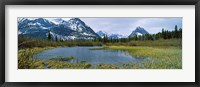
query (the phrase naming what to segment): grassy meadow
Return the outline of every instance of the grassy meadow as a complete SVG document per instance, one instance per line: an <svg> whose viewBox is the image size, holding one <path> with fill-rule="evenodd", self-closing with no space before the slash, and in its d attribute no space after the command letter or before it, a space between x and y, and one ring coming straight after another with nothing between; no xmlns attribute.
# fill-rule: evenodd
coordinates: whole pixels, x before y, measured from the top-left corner
<svg viewBox="0 0 200 87"><path fill-rule="evenodd" d="M152 41L154 40L138 41L121 42L115 43L103 43L91 41L70 41L56 42L52 41L36 40L31 41L19 46L20 48L18 52L18 68L21 69L181 69L182 67L182 44L181 39L159 39L159 40ZM103 48L99 49L90 49L93 50L121 50L128 51L129 55L136 56L150 59L143 62L131 63L121 64L120 66L113 64L101 64L93 65L86 62L76 63L65 62L67 61L76 58L72 56L71 57L59 58L50 58L46 60L44 60L33 58L33 54L34 55L45 50L52 49L61 46L69 47L72 46L103 46Z"/></svg>
<svg viewBox="0 0 200 87"><path fill-rule="evenodd" d="M182 67L182 52L181 48L173 47L155 47L139 46L134 47L128 46L109 46L104 48L104 49L119 50L123 50L128 51L131 55L136 56L142 57L145 58L151 58L151 60L149 61L142 62L131 64L125 64L124 63L123 68L127 68L127 69L131 68L135 68L140 69L140 68L149 69L170 69L168 68L177 69L181 69Z"/></svg>

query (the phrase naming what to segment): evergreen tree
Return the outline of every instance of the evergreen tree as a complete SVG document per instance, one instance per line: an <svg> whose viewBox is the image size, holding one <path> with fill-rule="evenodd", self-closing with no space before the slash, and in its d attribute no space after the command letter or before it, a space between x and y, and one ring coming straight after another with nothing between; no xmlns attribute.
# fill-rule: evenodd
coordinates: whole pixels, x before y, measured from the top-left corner
<svg viewBox="0 0 200 87"><path fill-rule="evenodd" d="M162 30L162 38L165 38L165 32L163 27Z"/></svg>
<svg viewBox="0 0 200 87"><path fill-rule="evenodd" d="M49 30L48 35L48 40L51 40L52 38Z"/></svg>
<svg viewBox="0 0 200 87"><path fill-rule="evenodd" d="M180 28L179 31L179 38L182 38L182 28Z"/></svg>
<svg viewBox="0 0 200 87"><path fill-rule="evenodd" d="M104 35L103 40L104 43L107 43L108 39L107 35Z"/></svg>
<svg viewBox="0 0 200 87"><path fill-rule="evenodd" d="M136 40L138 40L138 36L136 34L135 39Z"/></svg>
<svg viewBox="0 0 200 87"><path fill-rule="evenodd" d="M175 38L178 38L178 28L176 24L175 27Z"/></svg>
<svg viewBox="0 0 200 87"><path fill-rule="evenodd" d="M58 41L57 36L56 36L55 40Z"/></svg>

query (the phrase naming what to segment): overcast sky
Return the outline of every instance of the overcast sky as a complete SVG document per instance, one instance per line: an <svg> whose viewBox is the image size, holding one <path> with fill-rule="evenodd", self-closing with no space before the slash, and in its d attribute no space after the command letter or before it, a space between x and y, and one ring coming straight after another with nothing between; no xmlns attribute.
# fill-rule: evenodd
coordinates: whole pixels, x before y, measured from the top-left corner
<svg viewBox="0 0 200 87"><path fill-rule="evenodd" d="M133 30L135 30L135 28L139 26L142 27L150 33L152 34L155 33L162 31L162 27L163 28L167 30L174 30L175 25L179 26L178 27L178 28L182 28L182 18L79 18L82 20L96 32L100 30L110 33L115 33L125 35L130 35Z"/></svg>

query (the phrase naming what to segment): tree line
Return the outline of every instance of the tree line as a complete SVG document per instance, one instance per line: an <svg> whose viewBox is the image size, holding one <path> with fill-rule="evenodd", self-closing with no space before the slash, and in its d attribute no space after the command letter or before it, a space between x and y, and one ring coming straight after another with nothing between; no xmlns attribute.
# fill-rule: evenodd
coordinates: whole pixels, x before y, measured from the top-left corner
<svg viewBox="0 0 200 87"><path fill-rule="evenodd" d="M179 30L176 24L174 30L170 31L168 30L164 30L166 29L162 28L162 31L155 34L151 34L137 35L133 37L130 37L130 36L127 38L117 38L119 39L115 38L108 38L108 37L106 34L103 38L99 37L98 37L91 41L106 43L113 43L124 42L135 41L142 40L140 41L147 40L152 40L165 39L180 38L182 38L182 28L179 28ZM48 35L47 39L49 40L52 40L53 39L50 33L50 31L49 30ZM59 41L63 42L64 41L60 38L59 40L56 35L55 40L55 41Z"/></svg>
<svg viewBox="0 0 200 87"><path fill-rule="evenodd" d="M123 38L118 39L108 38L108 37L106 34L103 38L99 37L94 39L94 41L106 43L112 42L110 43L120 42L124 42L135 41L142 40L140 41L147 40L152 40L165 39L180 38L182 38L182 28L179 28L179 30L176 24L174 30L170 31L168 30L164 30L166 29L162 28L162 32L159 32L155 34L151 34L137 35L133 37Z"/></svg>

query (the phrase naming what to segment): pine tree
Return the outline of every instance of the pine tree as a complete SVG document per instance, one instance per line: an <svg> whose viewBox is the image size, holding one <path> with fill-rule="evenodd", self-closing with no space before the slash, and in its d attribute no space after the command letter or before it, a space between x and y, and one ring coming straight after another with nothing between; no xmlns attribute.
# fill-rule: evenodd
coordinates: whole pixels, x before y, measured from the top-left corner
<svg viewBox="0 0 200 87"><path fill-rule="evenodd" d="M182 28L180 28L179 31L179 38L182 38Z"/></svg>
<svg viewBox="0 0 200 87"><path fill-rule="evenodd" d="M161 32L162 38L165 38L165 32L163 27L162 29L162 34Z"/></svg>
<svg viewBox="0 0 200 87"><path fill-rule="evenodd" d="M175 38L178 38L178 28L176 24L175 27Z"/></svg>
<svg viewBox="0 0 200 87"><path fill-rule="evenodd" d="M104 44L105 43L106 37L106 35L104 35L103 40Z"/></svg>
<svg viewBox="0 0 200 87"><path fill-rule="evenodd" d="M138 40L138 36L136 34L135 39L136 40Z"/></svg>
<svg viewBox="0 0 200 87"><path fill-rule="evenodd" d="M48 39L50 42L51 38L51 35L49 30L48 35Z"/></svg>
<svg viewBox="0 0 200 87"><path fill-rule="evenodd" d="M57 35L55 39L57 42L58 40Z"/></svg>

